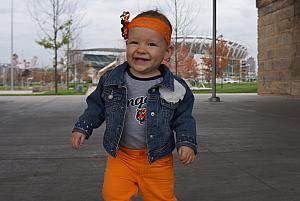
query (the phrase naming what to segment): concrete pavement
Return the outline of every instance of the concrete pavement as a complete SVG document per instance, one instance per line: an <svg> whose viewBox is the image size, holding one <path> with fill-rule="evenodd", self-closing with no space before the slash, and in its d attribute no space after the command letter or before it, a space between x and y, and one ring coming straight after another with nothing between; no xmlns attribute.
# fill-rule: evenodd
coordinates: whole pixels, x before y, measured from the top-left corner
<svg viewBox="0 0 300 201"><path fill-rule="evenodd" d="M198 141L201 149L197 159L191 166L183 167L175 158L176 195L180 201L300 201L300 99L274 96L267 97L254 95L227 95L219 94L221 103L212 103L207 101L208 95L196 95L194 115L198 123ZM46 96L22 97L0 96L0 201L97 201L102 200L100 194L106 155L103 149L101 140L104 127L99 128L79 152L71 149L69 143L70 131L77 117L85 107L85 96Z"/></svg>
<svg viewBox="0 0 300 201"><path fill-rule="evenodd" d="M4 95L9 94L33 94L32 90L0 90L0 96L2 94L6 94Z"/></svg>

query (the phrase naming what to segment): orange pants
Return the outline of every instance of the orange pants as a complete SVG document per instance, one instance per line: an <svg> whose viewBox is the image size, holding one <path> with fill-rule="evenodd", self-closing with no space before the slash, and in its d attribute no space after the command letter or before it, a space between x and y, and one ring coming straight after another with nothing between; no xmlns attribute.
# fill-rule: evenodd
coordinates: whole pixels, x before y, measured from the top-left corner
<svg viewBox="0 0 300 201"><path fill-rule="evenodd" d="M105 201L131 201L132 198L138 194L139 189L144 201L178 201L174 195L174 185L173 162L173 158L172 154L158 160L151 164L148 162L146 150L134 150L122 147L121 147L116 158L108 156L102 192L103 197Z"/></svg>

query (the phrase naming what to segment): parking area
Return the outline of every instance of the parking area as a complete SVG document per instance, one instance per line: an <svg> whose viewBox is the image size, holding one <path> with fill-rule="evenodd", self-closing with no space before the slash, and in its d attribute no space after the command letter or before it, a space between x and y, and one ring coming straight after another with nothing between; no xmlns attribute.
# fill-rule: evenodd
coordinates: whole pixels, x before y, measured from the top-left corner
<svg viewBox="0 0 300 201"><path fill-rule="evenodd" d="M192 165L185 167L178 163L176 152L174 152L175 160L176 195L180 201L298 201L300 196L300 106L300 98L272 96L258 96L254 94L220 94L221 102L217 103L207 102L209 95L195 95L196 99L193 113L197 121L197 137L200 149L196 160ZM106 154L102 146L102 134L104 126L100 127L87 142L80 151L72 150L69 144L70 131L77 117L85 107L85 96L23 96L19 97L7 96L0 96L0 201L7 201L93 201L101 201L101 187L105 165Z"/></svg>

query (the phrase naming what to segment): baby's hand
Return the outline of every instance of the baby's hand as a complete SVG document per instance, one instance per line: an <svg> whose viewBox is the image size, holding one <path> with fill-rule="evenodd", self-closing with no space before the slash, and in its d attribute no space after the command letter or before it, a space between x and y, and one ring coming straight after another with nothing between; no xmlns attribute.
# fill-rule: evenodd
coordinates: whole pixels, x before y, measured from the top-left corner
<svg viewBox="0 0 300 201"><path fill-rule="evenodd" d="M71 138L71 144L74 149L78 150L83 143L84 145L85 139L86 136L83 134L79 132L73 132Z"/></svg>
<svg viewBox="0 0 300 201"><path fill-rule="evenodd" d="M193 149L189 147L185 146L181 146L180 148L179 146L178 153L180 162L184 165L188 165L193 162L195 158L195 154Z"/></svg>

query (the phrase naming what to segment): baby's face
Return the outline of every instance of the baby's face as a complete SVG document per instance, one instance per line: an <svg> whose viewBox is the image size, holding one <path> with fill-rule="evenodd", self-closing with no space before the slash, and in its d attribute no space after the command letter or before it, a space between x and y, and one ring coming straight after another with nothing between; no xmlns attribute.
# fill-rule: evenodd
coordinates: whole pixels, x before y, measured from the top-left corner
<svg viewBox="0 0 300 201"><path fill-rule="evenodd" d="M167 44L163 37L157 32L146 28L136 27L129 30L126 51L127 49L127 60L131 68L130 70L135 76L144 78L148 77L152 77L160 74L159 67L163 60L170 58L173 49L169 46Z"/></svg>

